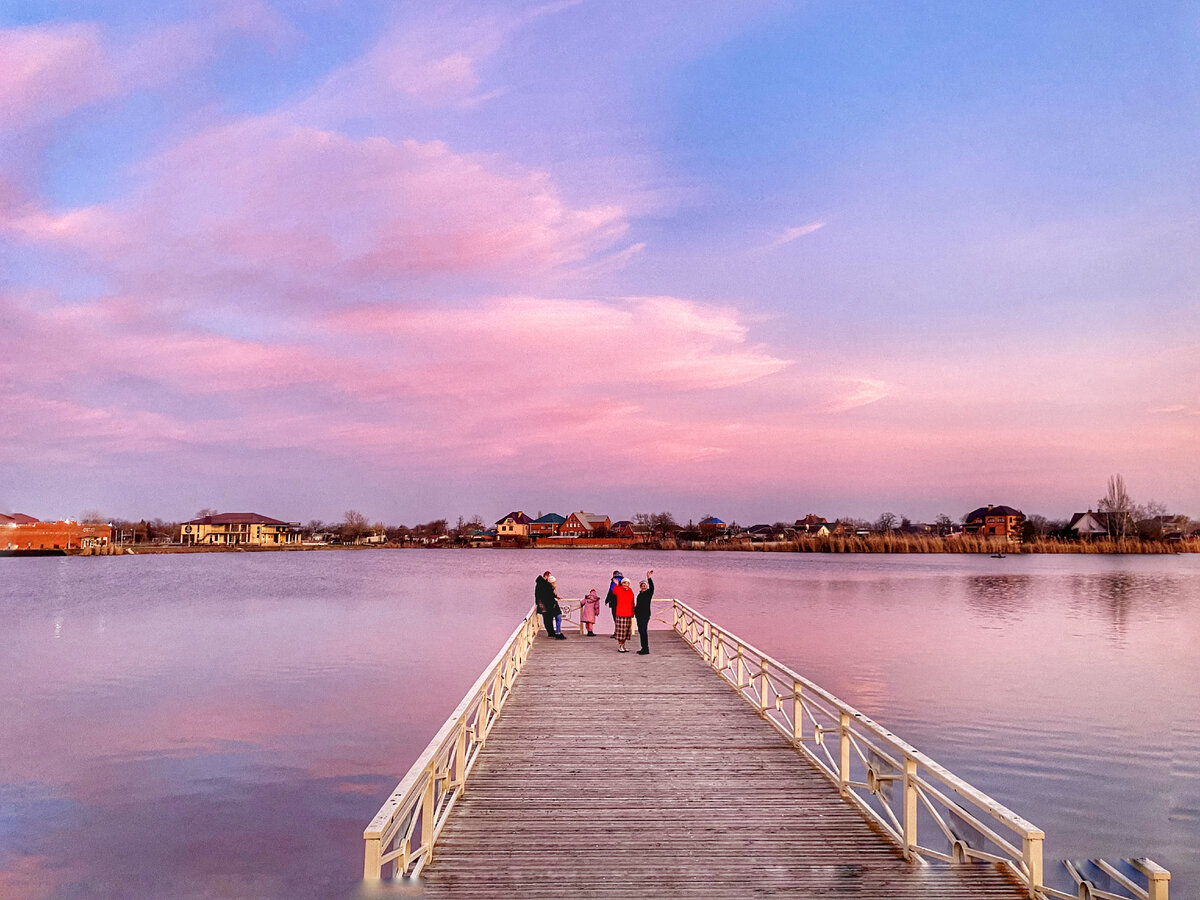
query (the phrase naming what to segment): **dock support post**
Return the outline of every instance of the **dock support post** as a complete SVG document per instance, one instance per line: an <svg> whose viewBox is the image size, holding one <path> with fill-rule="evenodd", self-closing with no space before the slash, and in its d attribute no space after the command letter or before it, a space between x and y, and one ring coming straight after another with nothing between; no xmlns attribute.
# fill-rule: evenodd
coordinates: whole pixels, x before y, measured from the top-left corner
<svg viewBox="0 0 1200 900"><path fill-rule="evenodd" d="M1033 832L1023 837L1023 855L1025 864L1028 871L1028 889L1031 898L1036 898L1043 884L1043 848L1044 834L1040 832Z"/></svg>
<svg viewBox="0 0 1200 900"><path fill-rule="evenodd" d="M839 780L840 792L844 797L848 792L850 777L850 750L851 750L849 733L850 715L843 711L840 715L839 730Z"/></svg>
<svg viewBox="0 0 1200 900"><path fill-rule="evenodd" d="M903 788L904 797L903 816L904 840L905 847L904 854L906 859L911 859L914 851L917 846L918 793L916 781L917 769L916 761L906 756L904 763Z"/></svg>

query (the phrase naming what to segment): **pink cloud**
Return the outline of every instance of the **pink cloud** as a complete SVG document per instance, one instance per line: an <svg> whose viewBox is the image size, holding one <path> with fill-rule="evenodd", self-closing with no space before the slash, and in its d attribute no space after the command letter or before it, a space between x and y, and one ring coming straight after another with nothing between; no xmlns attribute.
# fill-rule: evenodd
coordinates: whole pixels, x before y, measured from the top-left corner
<svg viewBox="0 0 1200 900"><path fill-rule="evenodd" d="M98 26L81 24L59 25L0 29L0 71L5 75L0 80L0 124L9 129L17 129L45 123L105 97L114 95L123 89L111 62L102 31Z"/></svg>
<svg viewBox="0 0 1200 900"><path fill-rule="evenodd" d="M257 34L279 43L292 34L285 22L263 3L249 2L219 6L206 18L147 29L129 41L121 41L101 26L90 23L69 23L0 29L0 124L12 130L44 125L92 103L165 83L212 59L232 33Z"/></svg>
<svg viewBox="0 0 1200 900"><path fill-rule="evenodd" d="M483 272L542 271L580 260L613 244L627 229L621 210L613 206L569 207L545 173L518 169L488 157L455 153L441 142L393 141L382 138L353 139L343 134L296 125L278 116L240 120L196 135L143 166L143 190L130 202L52 215L34 211L13 219L8 228L28 240L84 249L129 278L157 277L186 290L223 280L236 285L250 278L279 285L350 278L390 278L442 272Z"/></svg>

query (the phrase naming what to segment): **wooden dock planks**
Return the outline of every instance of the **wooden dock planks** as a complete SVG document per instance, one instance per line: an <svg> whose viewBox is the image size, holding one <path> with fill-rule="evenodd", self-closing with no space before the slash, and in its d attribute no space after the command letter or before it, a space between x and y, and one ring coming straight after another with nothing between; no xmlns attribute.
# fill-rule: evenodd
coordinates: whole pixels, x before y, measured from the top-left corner
<svg viewBox="0 0 1200 900"><path fill-rule="evenodd" d="M553 641L540 635L420 880L425 897L557 898L584 897L738 897L1019 898L1027 895L1005 872L986 864L944 868L913 866L770 727L672 631L651 631L651 655L617 654L615 642L604 636Z"/></svg>

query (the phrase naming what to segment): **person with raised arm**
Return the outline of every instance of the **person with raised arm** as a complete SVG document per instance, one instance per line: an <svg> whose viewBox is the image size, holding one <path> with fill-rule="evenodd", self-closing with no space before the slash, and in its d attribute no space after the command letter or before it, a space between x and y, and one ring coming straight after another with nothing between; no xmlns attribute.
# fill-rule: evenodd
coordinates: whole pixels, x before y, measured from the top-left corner
<svg viewBox="0 0 1200 900"><path fill-rule="evenodd" d="M641 646L638 652L639 655L646 655L650 654L648 640L648 628L651 615L651 605L654 592L654 583L652 578L653 570L647 572L645 581L641 582L640 589L635 602L635 613Z"/></svg>

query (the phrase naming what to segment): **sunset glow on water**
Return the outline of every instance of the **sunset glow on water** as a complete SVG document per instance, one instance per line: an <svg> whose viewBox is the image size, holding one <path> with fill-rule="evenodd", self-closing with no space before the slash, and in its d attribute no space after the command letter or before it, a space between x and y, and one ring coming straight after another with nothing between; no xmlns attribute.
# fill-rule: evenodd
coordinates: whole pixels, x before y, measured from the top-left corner
<svg viewBox="0 0 1200 900"><path fill-rule="evenodd" d="M788 554L439 551L382 551L6 561L0 596L0 794L0 895L16 899L84 897L352 897L361 874L362 829L531 604L534 575L550 567L567 597L599 587L610 572L653 569L661 596L677 596L850 703L1047 832L1046 859L1147 855L1173 870L1172 892L1184 897L1200 880L1194 844L1200 808L1200 746L1193 717L1177 711L1199 709L1200 578L1194 558L813 556ZM603 683L563 687L581 702L606 690Z"/></svg>

